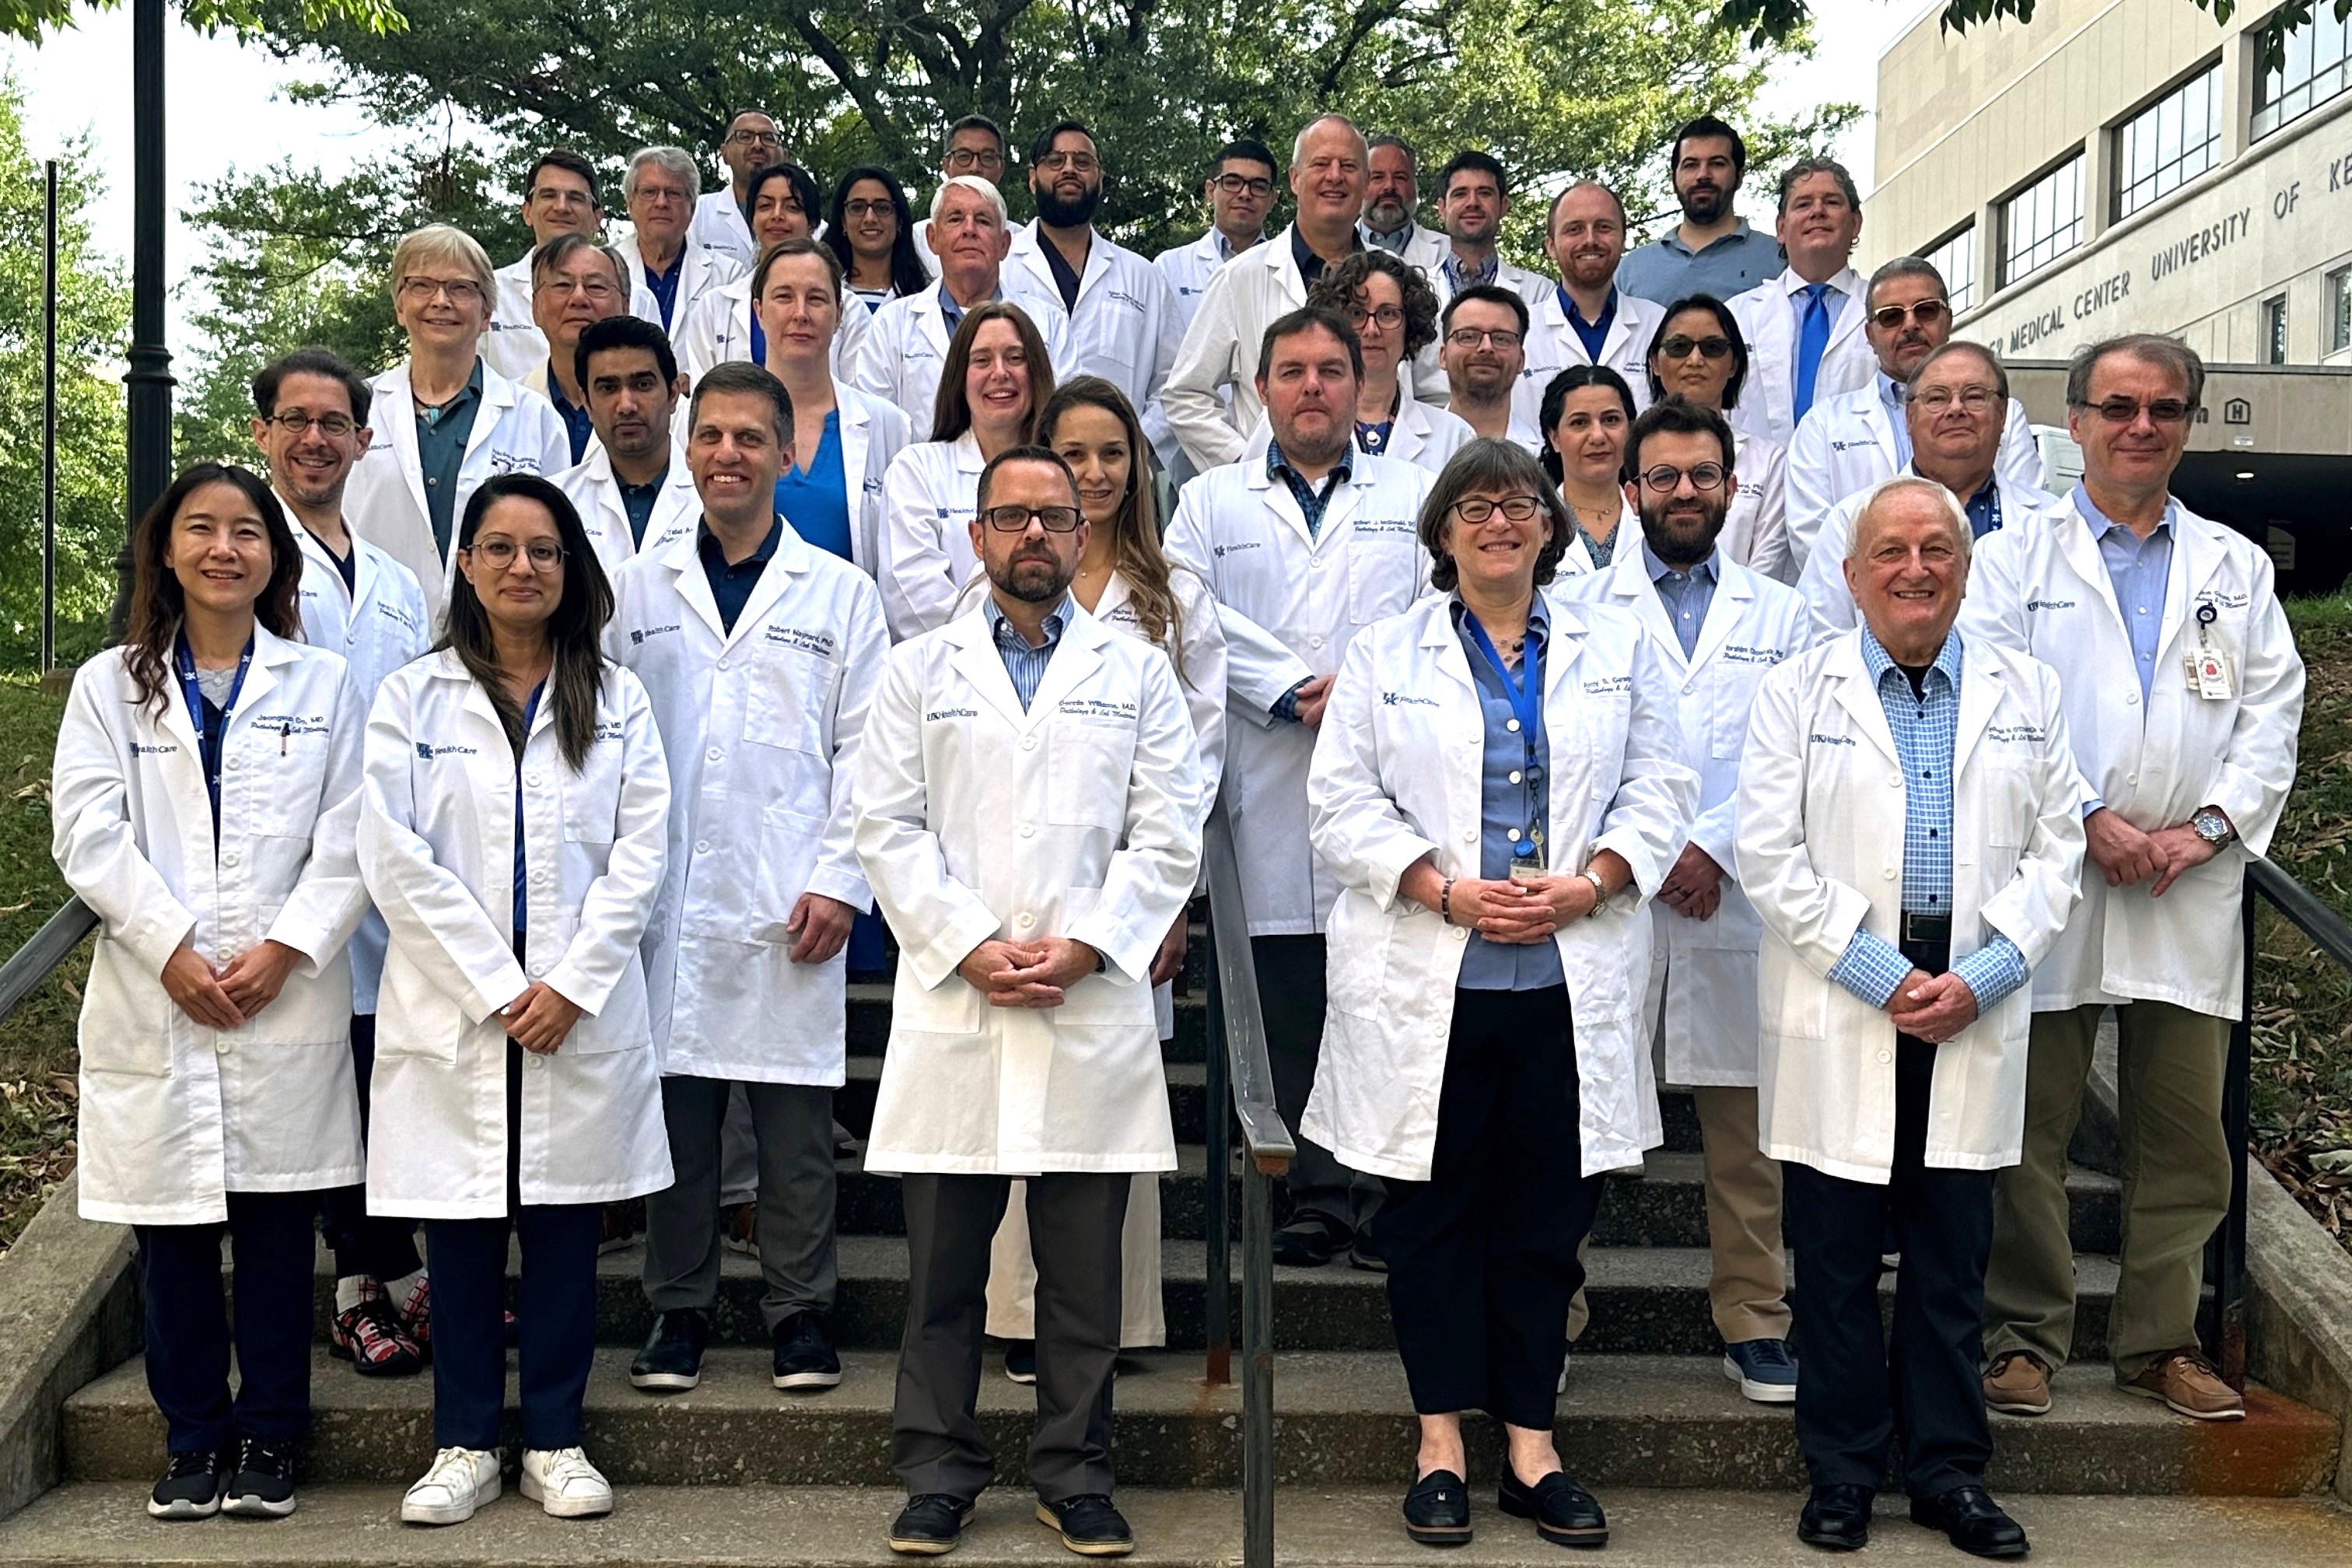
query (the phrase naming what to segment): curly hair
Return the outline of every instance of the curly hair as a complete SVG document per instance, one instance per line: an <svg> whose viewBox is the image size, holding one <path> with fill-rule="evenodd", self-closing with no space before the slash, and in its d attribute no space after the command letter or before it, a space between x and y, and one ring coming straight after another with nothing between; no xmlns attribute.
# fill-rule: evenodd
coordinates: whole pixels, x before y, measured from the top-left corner
<svg viewBox="0 0 2352 1568"><path fill-rule="evenodd" d="M1332 308L1353 325L1359 299L1372 273L1385 274L1395 281L1401 292L1405 318L1402 360L1411 360L1436 340L1440 310L1437 296L1420 270L1386 250L1372 247L1353 254L1328 268L1308 292L1307 304Z"/></svg>

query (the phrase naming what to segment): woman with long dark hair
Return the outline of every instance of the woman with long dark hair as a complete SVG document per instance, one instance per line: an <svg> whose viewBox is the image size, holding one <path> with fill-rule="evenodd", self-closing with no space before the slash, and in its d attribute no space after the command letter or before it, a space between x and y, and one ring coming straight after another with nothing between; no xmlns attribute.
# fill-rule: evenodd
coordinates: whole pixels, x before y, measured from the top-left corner
<svg viewBox="0 0 2352 1568"><path fill-rule="evenodd" d="M931 276L916 249L915 221L902 186L889 170L863 164L846 171L835 187L823 241L841 262L850 299L863 302L870 313L890 299L915 295L932 286Z"/></svg>
<svg viewBox="0 0 2352 1568"><path fill-rule="evenodd" d="M326 1192L358 1183L363 1163L350 1037L351 977L344 948L366 905L353 854L364 713L342 658L299 642L300 552L269 485L247 468L206 463L184 471L131 531L132 588L125 641L80 667L58 734L53 775L53 855L67 883L101 920L79 1021L79 1208L84 1218L134 1226L145 1312L145 1374L165 1426L169 1461L146 1506L157 1519L199 1520L222 1510L272 1518L293 1512L292 1453L309 1428L314 1220ZM224 1230L232 1243L235 1329L225 1315L219 1251ZM233 1399L227 1376L233 1345L241 1382Z"/></svg>
<svg viewBox="0 0 2352 1568"><path fill-rule="evenodd" d="M586 1517L611 1510L611 1489L581 1449L581 1407L595 1340L594 1272L603 1205L661 1190L672 1181L638 946L663 877L670 784L650 704L642 684L599 651L613 595L571 501L547 481L518 474L489 479L470 500L460 525L446 631L437 649L384 681L368 727L360 861L391 933L380 1003L368 1175L370 1210L423 1215L435 1293L435 1460L403 1501L404 1522L461 1522L501 1489L498 1446L504 1391L504 1274L510 1230L520 1238L521 1489L555 1517Z"/></svg>

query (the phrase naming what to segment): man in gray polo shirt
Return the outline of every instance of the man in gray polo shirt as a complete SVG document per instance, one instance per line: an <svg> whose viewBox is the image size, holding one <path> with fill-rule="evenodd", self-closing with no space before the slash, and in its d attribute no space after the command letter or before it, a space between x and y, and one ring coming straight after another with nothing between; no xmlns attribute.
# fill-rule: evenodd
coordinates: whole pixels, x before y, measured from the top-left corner
<svg viewBox="0 0 2352 1568"><path fill-rule="evenodd" d="M1623 257L1615 280L1621 290L1664 304L1701 292L1727 300L1780 271L1784 260L1771 233L1758 233L1736 215L1733 204L1744 177L1747 157L1743 139L1732 126L1711 115L1702 115L1685 123L1676 133L1670 160L1670 179L1684 216L1677 226Z"/></svg>

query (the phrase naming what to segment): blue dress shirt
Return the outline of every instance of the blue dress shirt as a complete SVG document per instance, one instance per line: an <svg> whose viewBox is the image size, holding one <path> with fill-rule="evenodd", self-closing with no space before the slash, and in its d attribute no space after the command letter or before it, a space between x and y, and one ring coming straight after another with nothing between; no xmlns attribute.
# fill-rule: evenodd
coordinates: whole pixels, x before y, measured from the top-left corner
<svg viewBox="0 0 2352 1568"><path fill-rule="evenodd" d="M1692 657L1720 576L1717 557L1712 551L1707 558L1686 570L1672 567L1658 558L1644 539L1641 547L1646 569L1665 610L1685 658Z"/></svg>
<svg viewBox="0 0 2352 1568"><path fill-rule="evenodd" d="M1480 879L1506 879L1517 845L1539 832L1548 845L1548 741L1540 718L1531 736L1515 728L1516 713L1500 674L1489 663L1465 623L1466 609L1457 597L1451 605L1454 626L1476 687L1484 724L1481 798ZM1564 984L1564 973L1555 942L1519 945L1494 942L1474 931L1468 937L1457 984L1464 989L1521 991ZM1548 612L1539 594L1530 605L1519 678L1534 668L1548 639Z"/></svg>
<svg viewBox="0 0 2352 1568"><path fill-rule="evenodd" d="M2177 503L2168 500L2165 516L2144 540L2100 512L2079 481L2071 499L2090 526L2106 570L2131 647L2143 704L2150 694L2167 603Z"/></svg>
<svg viewBox="0 0 2352 1568"><path fill-rule="evenodd" d="M1557 286L1558 295L1568 321L1585 349L1588 359L1594 363L1600 363L1609 330L1613 323L1618 305L1618 290L1612 283L1602 309L1594 321L1588 323L1583 320L1565 284Z"/></svg>
<svg viewBox="0 0 2352 1568"><path fill-rule="evenodd" d="M1908 427L1905 387L1881 370L1874 374L1879 396L1892 425L1899 468L1909 465L1913 459L1913 442Z"/></svg>
<svg viewBox="0 0 2352 1568"><path fill-rule="evenodd" d="M992 636L1024 712L1030 708L1064 631L1076 609L1066 591L1058 605L1042 622L1043 644L1033 647L1020 629L1010 621L992 594L983 599L983 609Z"/></svg>

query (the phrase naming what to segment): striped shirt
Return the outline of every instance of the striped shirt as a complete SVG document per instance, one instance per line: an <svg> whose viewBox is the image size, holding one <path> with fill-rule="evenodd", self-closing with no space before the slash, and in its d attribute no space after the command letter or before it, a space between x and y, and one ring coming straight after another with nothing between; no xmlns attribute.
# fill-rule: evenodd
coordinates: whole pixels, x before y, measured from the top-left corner
<svg viewBox="0 0 2352 1568"><path fill-rule="evenodd" d="M1057 607L1045 617L1042 626L1044 643L1033 647L1020 629L1008 619L992 594L982 601L993 641L1025 713L1031 706L1053 655L1075 609L1066 591Z"/></svg>

